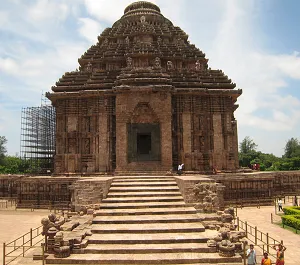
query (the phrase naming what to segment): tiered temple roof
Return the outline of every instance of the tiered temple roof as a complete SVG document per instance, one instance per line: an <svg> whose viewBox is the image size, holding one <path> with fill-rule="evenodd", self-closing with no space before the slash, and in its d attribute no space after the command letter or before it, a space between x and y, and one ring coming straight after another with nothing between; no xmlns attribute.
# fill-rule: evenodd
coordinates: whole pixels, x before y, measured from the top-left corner
<svg viewBox="0 0 300 265"><path fill-rule="evenodd" d="M111 90L125 88L128 86L136 86L149 84L163 86L171 86L175 89L187 89L185 88L204 90L232 90L230 94L236 94L236 98L242 92L239 90L233 90L237 86L220 70L211 70L208 66L204 53L188 41L188 35L181 29L173 25L171 21L164 17L161 13L159 7L152 3L141 1L133 3L126 8L123 15L119 20L115 22L111 28L106 28L98 38L98 43L90 47L79 59L79 70L65 73L51 89L55 92L66 92L102 90Z"/></svg>

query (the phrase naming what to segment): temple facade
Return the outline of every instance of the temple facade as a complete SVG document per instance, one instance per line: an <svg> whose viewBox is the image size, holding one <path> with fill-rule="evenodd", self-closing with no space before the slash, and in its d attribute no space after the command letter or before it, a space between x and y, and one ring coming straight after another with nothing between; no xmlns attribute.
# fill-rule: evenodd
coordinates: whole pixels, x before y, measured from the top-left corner
<svg viewBox="0 0 300 265"><path fill-rule="evenodd" d="M166 171L176 168L179 163L185 163L185 170L204 173L211 173L213 169L233 171L238 168L238 151L237 128L234 112L237 108L236 100L242 92L222 71L208 68L208 60L203 52L189 42L187 34L162 15L158 6L148 2L140 1L131 4L125 8L124 15L109 28L105 29L98 38L97 44L90 47L79 59L79 68L72 72L66 72L52 88L52 93L46 93L56 110L56 140L55 173L94 173L140 171Z"/></svg>

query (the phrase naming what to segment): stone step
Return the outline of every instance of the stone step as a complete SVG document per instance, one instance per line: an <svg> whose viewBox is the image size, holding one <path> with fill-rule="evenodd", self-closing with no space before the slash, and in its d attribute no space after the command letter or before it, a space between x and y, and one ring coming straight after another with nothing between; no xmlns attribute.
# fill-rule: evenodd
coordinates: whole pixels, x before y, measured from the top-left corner
<svg viewBox="0 0 300 265"><path fill-rule="evenodd" d="M200 217L196 214L181 214L179 215L139 215L117 216L98 216L94 217L93 222L93 224L106 224L110 223L117 224L135 224L156 223L165 223L196 222L200 222Z"/></svg>
<svg viewBox="0 0 300 265"><path fill-rule="evenodd" d="M207 264L209 263L218 264L221 262L225 263L242 262L241 256L227 257L222 257L215 253L198 253L184 252L182 253L164 253L128 254L74 254L69 257L60 259L55 259L53 255L49 255L49 256L46 260L47 264L110 264L143 264L143 265L150 264L182 264Z"/></svg>
<svg viewBox="0 0 300 265"><path fill-rule="evenodd" d="M166 176L167 168L166 170L158 171L153 171L153 170L149 168L148 170L146 169L143 171L124 171L126 172L115 171L115 176L119 176L134 177L151 177L155 176L159 177Z"/></svg>
<svg viewBox="0 0 300 265"><path fill-rule="evenodd" d="M209 248L206 243L185 243L181 244L175 243L169 244L130 244L126 245L122 244L106 244L96 245L90 244L84 249L84 253L93 253L91 254L108 253L112 254L115 253L121 254L132 253L167 253L174 252L178 253L185 252L194 252L211 253L216 251L216 248Z"/></svg>
<svg viewBox="0 0 300 265"><path fill-rule="evenodd" d="M137 202L170 202L183 201L183 197L181 196L168 196L163 197L129 197L121 198L123 197L113 198L107 198L102 200L102 203L121 203L130 202L128 203Z"/></svg>
<svg viewBox="0 0 300 265"><path fill-rule="evenodd" d="M170 207L171 208L176 207L189 206L191 205L188 205L183 202L142 202L138 203L101 203L100 205L100 209L128 209L147 208L166 208Z"/></svg>
<svg viewBox="0 0 300 265"><path fill-rule="evenodd" d="M146 178L147 177L140 178L136 177L132 178L122 177L124 178L116 177L114 178L114 182L162 182L175 181L175 179L174 178L162 177L164 178L154 177L153 176Z"/></svg>
<svg viewBox="0 0 300 265"><path fill-rule="evenodd" d="M107 196L107 198L118 197L126 197L141 196L150 197L148 196L155 197L172 196L181 196L181 194L179 191L173 192L166 191L162 192L144 192L137 191L133 192L109 192Z"/></svg>
<svg viewBox="0 0 300 265"><path fill-rule="evenodd" d="M175 181L163 182L130 182L132 181L125 182L121 182L113 181L111 185L111 187L132 187L139 186L137 187L144 186L150 186L148 187L157 186L162 187L169 186L171 187L176 186L177 188L177 183Z"/></svg>
<svg viewBox="0 0 300 265"><path fill-rule="evenodd" d="M173 233L146 233L142 234L136 233L121 233L99 234L93 234L89 237L88 242L90 244L156 244L179 243L206 243L209 238L216 235L214 232L214 234L209 231L203 231L205 232Z"/></svg>
<svg viewBox="0 0 300 265"><path fill-rule="evenodd" d="M205 230L204 226L200 222L176 223L151 223L153 222L145 224L144 223L134 224L126 224L122 223L118 224L112 223L114 224L92 224L91 229L92 233L112 233L110 232L119 233L168 233L172 233L195 232L204 232Z"/></svg>
<svg viewBox="0 0 300 265"><path fill-rule="evenodd" d="M155 215L161 214L165 215L166 214L185 214L194 213L194 214L198 211L193 207L189 207L181 206L183 207L171 208L154 208L134 209L103 209L95 211L94 216L108 216L115 215L113 216L132 215L148 215L157 214Z"/></svg>
<svg viewBox="0 0 300 265"><path fill-rule="evenodd" d="M144 175L140 176L126 175L128 176L124 175L116 175L115 174L114 179L137 179L139 178L144 180L145 179L173 179L174 181L174 176L168 176L161 174L163 175Z"/></svg>
<svg viewBox="0 0 300 265"><path fill-rule="evenodd" d="M178 186L177 186L173 185L175 186L170 186L158 187L160 186L154 187L156 186L152 187L147 186L145 187L138 186L128 187L110 187L109 192L113 192L134 191L157 191L161 192L166 191L179 191L179 190Z"/></svg>

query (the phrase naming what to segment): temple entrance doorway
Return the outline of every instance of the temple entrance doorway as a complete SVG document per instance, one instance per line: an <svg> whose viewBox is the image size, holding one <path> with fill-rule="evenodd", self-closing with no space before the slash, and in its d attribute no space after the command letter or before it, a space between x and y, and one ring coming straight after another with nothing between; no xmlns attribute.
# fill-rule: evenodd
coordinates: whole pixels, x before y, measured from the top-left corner
<svg viewBox="0 0 300 265"><path fill-rule="evenodd" d="M137 153L140 155L149 155L151 152L151 133L145 134L138 133L137 136Z"/></svg>
<svg viewBox="0 0 300 265"><path fill-rule="evenodd" d="M151 161L160 161L161 157L161 151L160 142L161 144L160 135L160 125L158 124L133 123L129 123L127 129L128 127L128 162Z"/></svg>

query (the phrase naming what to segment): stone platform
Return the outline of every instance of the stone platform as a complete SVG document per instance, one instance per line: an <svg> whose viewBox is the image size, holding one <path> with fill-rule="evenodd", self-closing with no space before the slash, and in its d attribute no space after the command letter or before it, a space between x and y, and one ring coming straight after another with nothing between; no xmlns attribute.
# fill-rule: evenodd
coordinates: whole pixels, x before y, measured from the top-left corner
<svg viewBox="0 0 300 265"><path fill-rule="evenodd" d="M64 258L56 258L51 254L46 260L46 264L112 264L116 265L127 264L168 264L172 265L179 264L225 264L230 265L241 264L242 258L238 255L231 257L222 257L216 252L216 248L207 246L207 240L218 233L214 230L206 230L201 223L202 218L195 208L185 203L174 177L154 176L145 176L137 178L122 176L114 177L107 195L101 202L99 210L95 211L91 223L86 223L81 229L77 229L77 233L83 233L85 229L89 231L82 248L74 250L70 257ZM67 237L74 232L65 232Z"/></svg>

